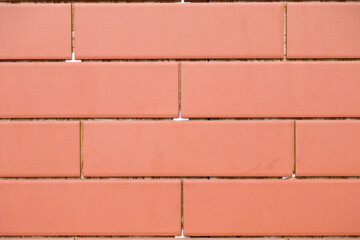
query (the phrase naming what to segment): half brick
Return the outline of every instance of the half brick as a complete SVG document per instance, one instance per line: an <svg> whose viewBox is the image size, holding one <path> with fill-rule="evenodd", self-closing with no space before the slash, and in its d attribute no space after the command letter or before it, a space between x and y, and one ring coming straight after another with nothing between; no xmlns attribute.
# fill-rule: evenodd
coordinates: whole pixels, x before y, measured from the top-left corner
<svg viewBox="0 0 360 240"><path fill-rule="evenodd" d="M76 36L75 47L76 57L80 59L133 59L208 58L283 58L283 35L284 3L211 3L183 4L179 3L169 4L154 3L132 4L88 4L75 4L75 22Z"/></svg>
<svg viewBox="0 0 360 240"><path fill-rule="evenodd" d="M18 122L11 121L7 122L0 122L0 144L1 148L0 155L0 177L37 177L80 176L80 126L79 122L32 122L24 121Z"/></svg>
<svg viewBox="0 0 360 240"><path fill-rule="evenodd" d="M300 176L360 176L360 121L353 120L349 121L296 121L296 174Z"/></svg>
<svg viewBox="0 0 360 240"><path fill-rule="evenodd" d="M0 59L71 59L71 4L0 4Z"/></svg>
<svg viewBox="0 0 360 240"><path fill-rule="evenodd" d="M359 235L360 210L359 206L360 196L360 180L184 180L184 236L227 236L244 235L267 236L274 235L278 236L343 235Z"/></svg>
<svg viewBox="0 0 360 240"><path fill-rule="evenodd" d="M117 62L105 63L60 63L0 63L0 103L0 118L36 118L65 117L178 117L178 63L121 63Z"/></svg>
<svg viewBox="0 0 360 240"><path fill-rule="evenodd" d="M287 4L287 57L292 58L360 58L360 2L333 2L329 3L319 2L291 2Z"/></svg>
<svg viewBox="0 0 360 240"><path fill-rule="evenodd" d="M181 184L179 180L155 180L149 181L139 180L9 180L2 180L0 184L0 191L2 195L0 199L0 235L7 235L180 235L181 229Z"/></svg>
<svg viewBox="0 0 360 240"><path fill-rule="evenodd" d="M84 176L291 176L293 171L293 121L195 121L185 122L163 121L98 121L84 123Z"/></svg>
<svg viewBox="0 0 360 240"><path fill-rule="evenodd" d="M280 62L254 62L250 63L242 62L189 62L181 64L181 112L183 117L360 117L360 62Z"/></svg>

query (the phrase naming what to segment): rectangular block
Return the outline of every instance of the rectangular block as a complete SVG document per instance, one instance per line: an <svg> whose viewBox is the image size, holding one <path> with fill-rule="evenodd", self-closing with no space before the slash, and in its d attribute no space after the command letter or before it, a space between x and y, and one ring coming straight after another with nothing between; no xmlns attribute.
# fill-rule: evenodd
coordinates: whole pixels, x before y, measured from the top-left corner
<svg viewBox="0 0 360 240"><path fill-rule="evenodd" d="M305 117L360 117L360 62L187 62L181 64L181 113L183 117Z"/></svg>
<svg viewBox="0 0 360 240"><path fill-rule="evenodd" d="M352 121L324 121L319 120L315 121L296 121L296 174L300 176L360 176L360 121L350 120Z"/></svg>
<svg viewBox="0 0 360 240"><path fill-rule="evenodd" d="M189 236L233 236L237 235L274 236L347 235L359 235L360 211L359 205L360 199L360 180L184 180L184 235Z"/></svg>
<svg viewBox="0 0 360 240"><path fill-rule="evenodd" d="M291 176L293 171L293 121L195 121L185 122L163 121L98 121L84 123L84 176Z"/></svg>
<svg viewBox="0 0 360 240"><path fill-rule="evenodd" d="M80 126L79 122L70 122L26 121L10 121L6 122L0 122L0 144L1 148L0 155L0 177L51 177L80 176Z"/></svg>
<svg viewBox="0 0 360 240"><path fill-rule="evenodd" d="M155 3L99 4L75 4L75 20L76 36L75 47L76 57L80 59L149 59L210 58L283 58L284 12L284 3L205 3L187 4L175 3L167 4Z"/></svg>
<svg viewBox="0 0 360 240"><path fill-rule="evenodd" d="M0 63L0 103L0 118L32 118L39 117L44 118L55 117L178 117L178 63L162 63L148 62L138 63L111 62L63 63L57 62L55 63Z"/></svg>
<svg viewBox="0 0 360 240"><path fill-rule="evenodd" d="M6 235L180 235L181 229L181 185L180 180L51 180L1 180L0 185L1 196L0 201L0 235Z"/></svg>
<svg viewBox="0 0 360 240"><path fill-rule="evenodd" d="M287 58L360 58L360 2L333 2L327 3L321 2L296 2L291 2L287 4Z"/></svg>
<svg viewBox="0 0 360 240"><path fill-rule="evenodd" d="M71 59L71 4L40 4L0 4L0 59Z"/></svg>

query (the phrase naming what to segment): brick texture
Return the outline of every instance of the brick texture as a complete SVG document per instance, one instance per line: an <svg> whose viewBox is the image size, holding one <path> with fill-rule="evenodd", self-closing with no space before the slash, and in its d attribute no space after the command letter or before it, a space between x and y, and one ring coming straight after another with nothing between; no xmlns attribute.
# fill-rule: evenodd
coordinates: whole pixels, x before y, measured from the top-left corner
<svg viewBox="0 0 360 240"><path fill-rule="evenodd" d="M181 227L181 210L180 206L181 200L181 194L180 181L176 180L149 181L135 180L88 180L84 181L78 180L2 180L0 184L0 191L3 195L0 199L0 210L1 214L0 223L0 235L7 235L180 235Z"/></svg>
<svg viewBox="0 0 360 240"><path fill-rule="evenodd" d="M256 3L172 4L90 4L75 4L75 17L76 39L75 48L76 56L81 59L119 59L188 58L283 58L283 3Z"/></svg>
<svg viewBox="0 0 360 240"><path fill-rule="evenodd" d="M194 236L204 235L213 236L225 236L248 235L262 236L272 235L276 236L283 235L359 235L360 210L357 205L360 200L360 180L296 180L290 181L274 180L187 180L184 183L184 234Z"/></svg>
<svg viewBox="0 0 360 240"><path fill-rule="evenodd" d="M71 59L71 4L1 4L0 9L0 59Z"/></svg>
<svg viewBox="0 0 360 240"><path fill-rule="evenodd" d="M300 176L360 176L360 121L296 121L296 173Z"/></svg>
<svg viewBox="0 0 360 240"><path fill-rule="evenodd" d="M174 63L0 63L0 71L2 75L0 82L0 118L17 118L80 117L176 117L178 113L178 65Z"/></svg>
<svg viewBox="0 0 360 240"><path fill-rule="evenodd" d="M360 62L258 62L254 63L236 62L231 63L225 62L202 62L190 63L181 64L181 108L183 117L360 117L360 80Z"/></svg>
<svg viewBox="0 0 360 240"><path fill-rule="evenodd" d="M194 122L154 121L102 122L84 122L84 176L291 176L293 168L293 123L289 121L246 121L242 122L230 121L219 121L215 122L201 121Z"/></svg>
<svg viewBox="0 0 360 240"><path fill-rule="evenodd" d="M29 122L0 122L0 144L1 148L0 155L0 177L23 177L66 176L80 176L80 126L79 122Z"/></svg>
<svg viewBox="0 0 360 240"><path fill-rule="evenodd" d="M360 1L306 1L184 0L192 3L182 3L178 0L145 0L93 1L73 0L56 1L0 0L0 240L171 240L181 238L199 240L355 240L360 239Z"/></svg>
<svg viewBox="0 0 360 240"><path fill-rule="evenodd" d="M297 3L292 2L287 4L287 56L290 58L360 58L360 30L359 26L360 18L360 2L335 2L325 3L315 2L303 3L305 2Z"/></svg>

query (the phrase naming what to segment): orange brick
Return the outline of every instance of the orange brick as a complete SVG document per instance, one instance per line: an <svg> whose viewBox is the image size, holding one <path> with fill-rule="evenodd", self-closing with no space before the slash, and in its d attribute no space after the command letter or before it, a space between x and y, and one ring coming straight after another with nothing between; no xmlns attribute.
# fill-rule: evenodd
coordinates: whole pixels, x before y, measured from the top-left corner
<svg viewBox="0 0 360 240"><path fill-rule="evenodd" d="M104 121L84 122L84 176L291 176L293 169L293 123L289 121L196 121L185 122L163 121Z"/></svg>
<svg viewBox="0 0 360 240"><path fill-rule="evenodd" d="M0 235L7 235L180 235L181 227L181 185L179 180L154 180L150 181L140 180L2 180L0 184L0 191L2 195L0 199Z"/></svg>
<svg viewBox="0 0 360 240"><path fill-rule="evenodd" d="M350 2L342 3L336 2L326 3L322 2L296 3L292 2L287 4L287 56L290 58L360 58L360 3Z"/></svg>
<svg viewBox="0 0 360 240"><path fill-rule="evenodd" d="M181 109L183 117L360 117L360 62L354 62L250 62L187 62L181 64Z"/></svg>
<svg viewBox="0 0 360 240"><path fill-rule="evenodd" d="M71 59L71 4L1 4L0 9L0 59Z"/></svg>
<svg viewBox="0 0 360 240"><path fill-rule="evenodd" d="M1 148L0 155L0 177L30 177L63 176L80 176L80 129L79 122L30 122L26 121L16 122L11 121L7 122L0 122L0 144Z"/></svg>
<svg viewBox="0 0 360 240"><path fill-rule="evenodd" d="M0 83L0 118L66 117L178 117L178 63L122 63L118 62L104 63L56 63L0 63L0 70L1 74Z"/></svg>
<svg viewBox="0 0 360 240"><path fill-rule="evenodd" d="M300 176L360 176L360 121L296 121L296 174Z"/></svg>
<svg viewBox="0 0 360 240"><path fill-rule="evenodd" d="M86 4L75 4L75 27L76 31L75 52L78 59L104 59L109 58L114 59L118 58L122 59L191 58L283 58L283 35L284 3L208 3L186 4L177 3L165 4L157 3L129 4L94 4L88 3Z"/></svg>
<svg viewBox="0 0 360 240"><path fill-rule="evenodd" d="M359 206L360 198L360 180L184 180L184 235L189 236L223 236L246 235L264 236L275 235L297 236L318 235L359 235L360 210Z"/></svg>

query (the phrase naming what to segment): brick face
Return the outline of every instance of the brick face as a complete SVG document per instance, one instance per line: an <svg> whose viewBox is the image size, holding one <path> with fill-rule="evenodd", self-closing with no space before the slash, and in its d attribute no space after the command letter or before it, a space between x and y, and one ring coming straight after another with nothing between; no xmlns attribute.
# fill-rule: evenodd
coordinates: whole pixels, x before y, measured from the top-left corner
<svg viewBox="0 0 360 240"><path fill-rule="evenodd" d="M181 192L180 181L176 180L147 181L137 180L47 180L2 180L0 184L0 191L3 195L0 199L0 211L3 215L0 219L0 235L6 235L180 235L181 212L180 214Z"/></svg>
<svg viewBox="0 0 360 240"><path fill-rule="evenodd" d="M20 0L0 0L0 240L170 240L181 238L200 240L335 240L360 240L360 3L356 1L248 1L188 0L192 3L182 3L178 0L63 1L47 2Z"/></svg>
<svg viewBox="0 0 360 240"><path fill-rule="evenodd" d="M0 143L1 147L0 156L0 177L45 177L58 176L62 177L71 176L80 177L80 122L26 122L0 122Z"/></svg>
<svg viewBox="0 0 360 240"><path fill-rule="evenodd" d="M190 63L181 64L181 108L183 117L360 117L360 80L360 62L253 62L249 63L245 62L202 62Z"/></svg>
<svg viewBox="0 0 360 240"><path fill-rule="evenodd" d="M12 118L90 117L176 117L178 113L178 65L174 63L101 63L0 63L0 71L2 75L0 82L0 101L2 105L0 109L0 118Z"/></svg>
<svg viewBox="0 0 360 240"><path fill-rule="evenodd" d="M303 3L305 2L298 3L292 2L287 4L287 56L290 58L360 58L360 29L358 24L360 21L360 2L337 2L323 3L315 2Z"/></svg>
<svg viewBox="0 0 360 240"><path fill-rule="evenodd" d="M225 3L204 4L200 3L194 4L145 4L75 4L75 20L76 36L75 51L78 58L83 59L124 59L203 58L283 58L283 3Z"/></svg>
<svg viewBox="0 0 360 240"><path fill-rule="evenodd" d="M360 176L360 147L360 121L321 121L296 121L296 173L300 176Z"/></svg>
<svg viewBox="0 0 360 240"><path fill-rule="evenodd" d="M226 180L185 180L184 185L184 234L191 236L207 235L212 236L231 236L244 235L265 236L272 235L277 236L284 235L288 236L315 235L359 235L360 231L359 226L360 221L358 203L360 199L360 180L354 180Z"/></svg>
<svg viewBox="0 0 360 240"><path fill-rule="evenodd" d="M154 121L102 122L84 122L84 176L291 176L293 169L293 123L289 121L245 121L241 122L231 121L219 121L215 122L201 121L194 122Z"/></svg>
<svg viewBox="0 0 360 240"><path fill-rule="evenodd" d="M71 4L0 4L0 59L71 59Z"/></svg>

